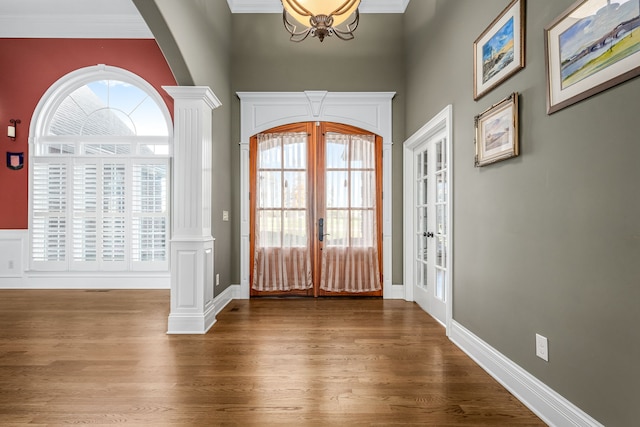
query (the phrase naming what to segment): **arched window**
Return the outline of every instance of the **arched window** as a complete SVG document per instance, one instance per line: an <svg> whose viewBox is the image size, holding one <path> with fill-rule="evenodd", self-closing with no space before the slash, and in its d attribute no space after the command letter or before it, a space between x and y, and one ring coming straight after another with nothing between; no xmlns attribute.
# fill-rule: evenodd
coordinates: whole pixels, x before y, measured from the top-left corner
<svg viewBox="0 0 640 427"><path fill-rule="evenodd" d="M50 88L41 101L34 115L32 130L30 235L31 269L43 271L131 271L168 270L169 208L171 137L171 120L167 107L155 89L140 77L121 69L102 65L79 70L64 77Z"/></svg>

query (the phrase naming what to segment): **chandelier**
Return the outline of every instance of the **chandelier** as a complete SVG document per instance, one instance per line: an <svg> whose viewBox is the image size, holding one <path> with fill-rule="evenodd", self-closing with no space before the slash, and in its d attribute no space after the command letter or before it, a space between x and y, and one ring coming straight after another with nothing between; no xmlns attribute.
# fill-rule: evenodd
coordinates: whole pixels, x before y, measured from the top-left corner
<svg viewBox="0 0 640 427"><path fill-rule="evenodd" d="M350 40L354 38L353 32L358 27L359 15L358 7L361 0L281 0L284 8L283 15L284 26L291 36L290 40L297 42L305 40L310 34L322 42L326 36L334 35L343 40Z"/></svg>

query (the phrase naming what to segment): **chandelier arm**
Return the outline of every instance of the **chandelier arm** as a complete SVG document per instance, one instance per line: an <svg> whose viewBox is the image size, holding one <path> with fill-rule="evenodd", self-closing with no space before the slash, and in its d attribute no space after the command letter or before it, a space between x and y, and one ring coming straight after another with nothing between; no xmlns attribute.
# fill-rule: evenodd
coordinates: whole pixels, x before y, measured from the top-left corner
<svg viewBox="0 0 640 427"><path fill-rule="evenodd" d="M298 43L303 41L309 36L310 32L311 31L307 31L303 33L292 34L290 38L290 42L291 41Z"/></svg>
<svg viewBox="0 0 640 427"><path fill-rule="evenodd" d="M346 30L342 30L336 27L332 27L332 33L342 40L351 40L355 37L353 33L357 28L359 23L359 11L356 9L355 15L353 21L346 25Z"/></svg>
<svg viewBox="0 0 640 427"><path fill-rule="evenodd" d="M312 16L314 15L311 11L306 8L296 0L283 0L283 6L285 2L290 6L293 11L300 15L305 16Z"/></svg>
<svg viewBox="0 0 640 427"><path fill-rule="evenodd" d="M288 20L287 16L288 14L286 10L283 10L283 21L285 28L290 35L290 40L296 42L300 42L306 39L313 28L307 28L304 30L296 33L297 26L293 24Z"/></svg>
<svg viewBox="0 0 640 427"><path fill-rule="evenodd" d="M347 1L346 1L334 11L330 14L330 16L337 15L341 15L345 13L356 4L360 2L360 0L349 0Z"/></svg>
<svg viewBox="0 0 640 427"><path fill-rule="evenodd" d="M334 29L331 34L332 35L334 35L338 38L342 40L346 41L354 39L354 35L351 33L347 32L343 32Z"/></svg>

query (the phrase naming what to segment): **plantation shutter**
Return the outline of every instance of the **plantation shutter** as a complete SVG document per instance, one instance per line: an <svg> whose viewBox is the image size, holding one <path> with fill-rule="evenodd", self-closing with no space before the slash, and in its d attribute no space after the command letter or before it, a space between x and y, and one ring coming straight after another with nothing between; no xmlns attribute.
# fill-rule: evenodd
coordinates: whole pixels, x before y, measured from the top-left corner
<svg viewBox="0 0 640 427"><path fill-rule="evenodd" d="M95 80L77 87L70 87L66 95L58 102L52 102L56 109L45 114L46 124L35 138L32 161L33 178L31 182L32 211L30 230L31 270L39 271L167 271L169 267L168 245L169 239L169 204L171 139L167 120L156 101L145 91L131 82L115 80Z"/></svg>
<svg viewBox="0 0 640 427"><path fill-rule="evenodd" d="M162 264L168 260L166 240L168 229L167 183L168 173L168 167L167 163L146 161L145 163L133 165L132 199L132 259L135 269L150 269Z"/></svg>
<svg viewBox="0 0 640 427"><path fill-rule="evenodd" d="M67 175L69 162L64 160L52 162L35 163L33 167L32 192L33 220L31 231L32 239L32 261L34 265L51 271L66 270L67 247L66 243L67 225Z"/></svg>

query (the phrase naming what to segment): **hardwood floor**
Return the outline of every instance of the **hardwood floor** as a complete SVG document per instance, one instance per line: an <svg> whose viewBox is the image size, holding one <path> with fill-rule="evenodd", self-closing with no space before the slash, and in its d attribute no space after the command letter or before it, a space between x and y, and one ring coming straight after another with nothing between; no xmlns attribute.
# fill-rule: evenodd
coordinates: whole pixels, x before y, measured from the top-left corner
<svg viewBox="0 0 640 427"><path fill-rule="evenodd" d="M543 426L542 422L446 338L443 328L414 304L402 301L364 300L273 299L232 301L217 317L218 321L207 335L173 336L165 335L169 303L169 291L4 291L0 291L0 425L116 424L143 425L313 426L318 425L354 426L359 425L500 426Z"/></svg>

